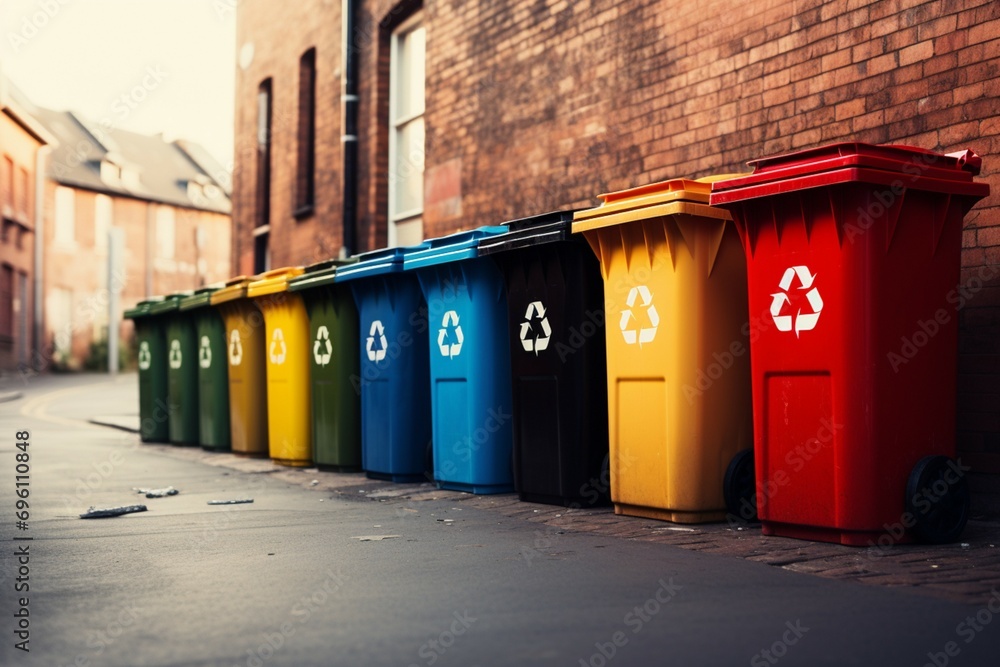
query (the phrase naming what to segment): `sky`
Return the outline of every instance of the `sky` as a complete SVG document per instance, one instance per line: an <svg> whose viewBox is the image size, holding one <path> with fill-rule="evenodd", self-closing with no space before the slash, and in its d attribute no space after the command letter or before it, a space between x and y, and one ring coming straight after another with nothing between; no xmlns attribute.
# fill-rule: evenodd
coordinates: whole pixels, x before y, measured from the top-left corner
<svg viewBox="0 0 1000 667"><path fill-rule="evenodd" d="M231 165L233 146L235 50L235 0L0 0L0 70L36 104L54 109L78 111L99 124L148 134L165 133L166 138L183 138L199 142L224 165Z"/></svg>

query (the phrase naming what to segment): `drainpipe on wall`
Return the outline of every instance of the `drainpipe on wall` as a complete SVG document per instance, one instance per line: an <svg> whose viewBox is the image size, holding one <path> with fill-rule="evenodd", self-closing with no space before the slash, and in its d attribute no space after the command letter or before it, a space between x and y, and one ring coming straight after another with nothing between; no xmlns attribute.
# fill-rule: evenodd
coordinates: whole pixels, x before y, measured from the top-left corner
<svg viewBox="0 0 1000 667"><path fill-rule="evenodd" d="M342 107L342 132L341 139L343 152L342 171L343 192L342 197L342 210L343 242L341 252L341 257L348 257L358 251L357 230L357 174L358 142L357 131L358 99L357 90L358 50L353 41L358 0L342 0L342 22L343 26L342 41L343 50Z"/></svg>
<svg viewBox="0 0 1000 667"><path fill-rule="evenodd" d="M34 228L33 332L34 348L33 361L37 367L33 369L41 371L45 360L42 352L45 342L44 319L44 253L45 237L44 233L45 189L47 174L47 163L50 150L50 146L41 146L36 153L35 166L35 189Z"/></svg>

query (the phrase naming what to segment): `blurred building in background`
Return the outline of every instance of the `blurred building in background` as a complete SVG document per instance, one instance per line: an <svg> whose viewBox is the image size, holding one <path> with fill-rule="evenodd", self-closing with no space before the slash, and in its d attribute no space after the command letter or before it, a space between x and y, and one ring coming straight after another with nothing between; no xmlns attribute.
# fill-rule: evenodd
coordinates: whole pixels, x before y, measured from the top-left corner
<svg viewBox="0 0 1000 667"><path fill-rule="evenodd" d="M0 71L0 215L0 349L0 369L8 369L29 363L33 353L35 301L35 230L39 220L36 197L41 188L37 180L43 169L44 154L43 147L52 142L50 135L11 94L11 90Z"/></svg>
<svg viewBox="0 0 1000 667"><path fill-rule="evenodd" d="M985 157L982 175L995 193L972 210L964 236L962 285L978 286L960 309L960 452L979 469L1000 470L1000 150L1000 3L981 0L958 2L903 0L804 2L793 0L736 3L728 0L542 0L483 3L430 0L305 0L293 4L243 0L237 5L236 153L233 185L234 273L252 273L268 267L305 263L560 208L594 205L596 194L670 178L745 171L751 158L841 141L908 144L946 153L971 147Z"/></svg>
<svg viewBox="0 0 1000 667"><path fill-rule="evenodd" d="M12 86L7 86L10 97L53 139L37 204L41 249L30 268L38 276L42 307L35 316L37 331L30 339L28 359L15 357L0 368L26 364L33 372L57 368L105 368L109 315L109 287L119 291L119 310L127 309L147 296L192 289L228 278L230 268L231 226L229 195L224 186L229 181L220 165L196 144L99 126L72 112L48 110L34 105ZM109 231L116 227L123 236L123 255L113 275L109 269ZM130 323L123 323L118 334L131 332ZM8 158L8 142L2 143L0 150Z"/></svg>

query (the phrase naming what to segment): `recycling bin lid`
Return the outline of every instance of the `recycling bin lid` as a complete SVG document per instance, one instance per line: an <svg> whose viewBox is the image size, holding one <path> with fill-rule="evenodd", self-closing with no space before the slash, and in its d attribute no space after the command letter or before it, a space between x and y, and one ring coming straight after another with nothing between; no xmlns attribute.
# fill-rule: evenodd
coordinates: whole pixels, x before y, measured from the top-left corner
<svg viewBox="0 0 1000 667"><path fill-rule="evenodd" d="M430 239L424 242L427 247L413 252L406 253L403 260L404 270L408 270L479 257L478 246L480 239L494 235L498 235L507 232L507 228L498 225L480 227L476 229L460 232L447 236Z"/></svg>
<svg viewBox="0 0 1000 667"><path fill-rule="evenodd" d="M698 179L673 179L610 193L598 195L602 202L600 206L578 211L574 214L572 229L574 233L641 220L677 214L687 214L707 218L727 220L732 218L728 211L711 207L709 203L713 181L735 177L734 174L708 176Z"/></svg>
<svg viewBox="0 0 1000 667"><path fill-rule="evenodd" d="M898 145L876 145L861 143L837 143L816 148L764 157L747 162L754 169L751 174L716 182L712 186L711 204L716 205L752 198L853 181L891 184L898 181L900 187L926 189L959 194L986 196L990 192L987 184L974 182L973 178L981 169L982 158L971 150L942 154L917 147Z"/></svg>
<svg viewBox="0 0 1000 667"><path fill-rule="evenodd" d="M253 298L277 293L287 291L288 283L291 279L300 275L304 272L303 267L298 266L296 267L285 267L271 270L264 273L259 276L247 286L247 297Z"/></svg>
<svg viewBox="0 0 1000 667"><path fill-rule="evenodd" d="M142 317L146 317L152 314L150 311L153 306L162 302L164 297L160 296L151 297L137 303L133 308L125 310L122 317L129 319L136 319Z"/></svg>
<svg viewBox="0 0 1000 667"><path fill-rule="evenodd" d="M186 311L211 305L211 295L223 287L224 283L218 283L205 286L194 291L193 295L182 299L180 303L180 311Z"/></svg>
<svg viewBox="0 0 1000 667"><path fill-rule="evenodd" d="M564 210L545 213L509 221L501 224L508 230L504 235L484 237L480 240L478 250L481 255L491 254L565 240L571 237L574 210Z"/></svg>
<svg viewBox="0 0 1000 667"><path fill-rule="evenodd" d="M174 313L179 310L180 304L183 299L192 295L192 291L182 291L173 293L164 297L163 300L152 305L149 310L150 314L157 315Z"/></svg>
<svg viewBox="0 0 1000 667"><path fill-rule="evenodd" d="M351 265L357 262L357 257L345 259L329 259L306 266L303 274L289 281L288 291L298 291L315 287L325 286L333 283L337 273L341 267Z"/></svg>
<svg viewBox="0 0 1000 667"><path fill-rule="evenodd" d="M352 265L339 268L335 278L338 282L402 271L404 267L404 259L408 254L429 248L427 241L416 245L387 248L366 252L357 256L357 262Z"/></svg>
<svg viewBox="0 0 1000 667"><path fill-rule="evenodd" d="M221 303L227 302L247 297L247 286L257 278L252 276L241 275L230 279L225 282L223 286L212 294L210 299L212 305L217 305Z"/></svg>

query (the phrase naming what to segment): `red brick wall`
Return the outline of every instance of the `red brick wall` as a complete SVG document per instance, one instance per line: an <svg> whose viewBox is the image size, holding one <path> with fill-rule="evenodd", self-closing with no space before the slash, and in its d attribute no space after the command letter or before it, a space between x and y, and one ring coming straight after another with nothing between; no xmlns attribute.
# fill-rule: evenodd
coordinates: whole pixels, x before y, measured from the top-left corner
<svg viewBox="0 0 1000 667"><path fill-rule="evenodd" d="M961 311L960 446L967 461L1000 472L1000 148L1000 3L983 0L835 0L830 2L702 0L562 0L471 2L423 1L428 43L427 70L425 230L428 237L559 207L592 205L595 194L673 177L740 171L752 157L843 140L909 144L946 152L971 147L985 157L982 177L995 191L969 214L964 239L962 283L989 276ZM318 48L318 141L327 148L318 159L317 192L330 218L330 244L317 242L316 222L294 223L290 216L291 176L295 158L294 126L275 132L272 231L275 265L306 262L335 251L339 237L338 121L339 4L308 0L285 7L259 0L243 0L239 10L238 45L253 41L257 55L248 71L237 73L237 146L253 140L256 87L265 76L275 76L275 111L295 107L298 57L310 45ZM363 1L360 21L361 91L360 237L372 248L386 239L388 30L419 2ZM238 152L236 168L236 230L240 270L246 270L252 223L253 153Z"/></svg>

